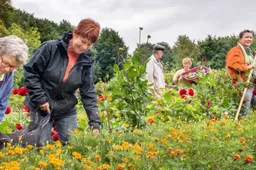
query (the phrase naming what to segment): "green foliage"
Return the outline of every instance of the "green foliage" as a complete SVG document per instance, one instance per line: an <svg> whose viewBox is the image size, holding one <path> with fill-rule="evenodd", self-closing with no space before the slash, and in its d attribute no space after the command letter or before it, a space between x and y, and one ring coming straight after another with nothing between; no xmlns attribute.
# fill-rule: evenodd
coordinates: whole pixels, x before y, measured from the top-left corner
<svg viewBox="0 0 256 170"><path fill-rule="evenodd" d="M128 58L121 71L118 69L117 65L114 66L115 76L113 80L110 85L112 96L112 100L115 102L116 106L120 111L121 117L126 120L128 124L133 125L131 126L139 128L143 127L144 123L144 118L147 114L146 106L150 100L151 95L148 90L147 80L145 78L145 65L146 64L142 65L139 60L139 56L135 55L134 57Z"/></svg>
<svg viewBox="0 0 256 170"><path fill-rule="evenodd" d="M189 37L185 35L182 35L178 37L177 41L172 49L174 59L173 59L175 63L175 67L178 68L182 67L182 59L186 57L190 57L192 59L193 63L195 63L199 60L199 56L197 47L195 43L189 39Z"/></svg>
<svg viewBox="0 0 256 170"><path fill-rule="evenodd" d="M107 81L111 78L112 78L114 74L113 69L114 64L115 64L120 68L122 68L122 64L123 64L127 56L128 47L126 47L124 42L117 32L112 29L108 28L103 28L99 39L94 46L95 51L96 51L95 57L96 65L95 73L97 78L97 80Z"/></svg>
<svg viewBox="0 0 256 170"><path fill-rule="evenodd" d="M201 51L201 56L206 56L208 63L211 68L218 69L224 68L225 66L226 55L231 48L235 46L236 46L238 40L235 36L219 37L213 37L210 35L208 35L208 36L204 41L198 42L198 46Z"/></svg>
<svg viewBox="0 0 256 170"><path fill-rule="evenodd" d="M39 46L40 44L40 40L39 42L40 36L40 35L37 29L38 28L31 28L27 30L23 30L20 26L14 23L14 24L10 25L12 26L8 29L8 35L15 35L19 37L24 40L29 48L29 51L31 55L33 51L33 50Z"/></svg>
<svg viewBox="0 0 256 170"><path fill-rule="evenodd" d="M187 91L186 97L182 98L180 94L179 95L180 91L175 89L167 90L163 97L164 98L157 99L154 104L147 106L151 108L150 114L152 115L157 112L162 113L156 116L160 116L163 121L168 121L172 118L189 121L199 121L203 119L208 119L213 116L218 117L224 116L223 115L228 112L231 117L233 117L238 107L240 97L240 93L236 90L230 78L226 76L226 70L217 71L213 70L210 74L200 78L196 85L194 84L191 89L194 91L194 95L190 96ZM244 89L244 86L239 87ZM209 104L206 103L209 102Z"/></svg>
<svg viewBox="0 0 256 170"><path fill-rule="evenodd" d="M138 45L133 54L133 55L137 55L136 54L140 56L140 61L141 63L145 63L152 54L153 44L149 43L144 43L140 45Z"/></svg>

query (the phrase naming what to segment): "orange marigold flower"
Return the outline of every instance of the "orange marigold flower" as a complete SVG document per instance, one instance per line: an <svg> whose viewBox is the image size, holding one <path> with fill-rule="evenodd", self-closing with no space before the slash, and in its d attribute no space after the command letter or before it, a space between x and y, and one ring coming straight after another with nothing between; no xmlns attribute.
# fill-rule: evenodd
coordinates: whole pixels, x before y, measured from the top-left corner
<svg viewBox="0 0 256 170"><path fill-rule="evenodd" d="M149 117L147 121L147 122L151 124L155 122L154 119L154 117Z"/></svg>
<svg viewBox="0 0 256 170"><path fill-rule="evenodd" d="M73 152L72 155L73 157L77 159L81 159L82 157L82 155L81 154L77 152Z"/></svg>
<svg viewBox="0 0 256 170"><path fill-rule="evenodd" d="M98 155L96 155L95 158L97 161L101 161L101 157Z"/></svg>
<svg viewBox="0 0 256 170"><path fill-rule="evenodd" d="M177 153L173 151L171 152L170 153L171 156L175 156L176 154Z"/></svg>
<svg viewBox="0 0 256 170"><path fill-rule="evenodd" d="M168 147L167 149L168 151L172 151L174 149L172 147Z"/></svg>
<svg viewBox="0 0 256 170"><path fill-rule="evenodd" d="M178 155L182 153L182 150L178 149L174 152Z"/></svg>
<svg viewBox="0 0 256 170"><path fill-rule="evenodd" d="M253 156L252 155L248 155L247 157L246 155L245 161L248 163L252 163L253 159Z"/></svg>
<svg viewBox="0 0 256 170"><path fill-rule="evenodd" d="M235 160L239 160L240 159L240 155L238 154L234 154L233 157Z"/></svg>
<svg viewBox="0 0 256 170"><path fill-rule="evenodd" d="M242 137L241 136L240 141L241 143L245 143L246 142L246 138Z"/></svg>
<svg viewBox="0 0 256 170"><path fill-rule="evenodd" d="M125 164L118 164L116 170L123 170L123 169L125 166Z"/></svg>

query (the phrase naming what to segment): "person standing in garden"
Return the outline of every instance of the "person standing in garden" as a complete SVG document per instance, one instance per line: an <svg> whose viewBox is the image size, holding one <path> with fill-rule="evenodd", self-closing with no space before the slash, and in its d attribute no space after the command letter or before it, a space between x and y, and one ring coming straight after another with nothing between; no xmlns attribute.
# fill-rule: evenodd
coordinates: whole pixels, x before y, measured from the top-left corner
<svg viewBox="0 0 256 170"><path fill-rule="evenodd" d="M183 65L183 69L178 70L175 74L173 78L173 83L174 85L178 84L178 86L183 88L184 87L191 87L192 85L192 83L184 80L181 78L181 74L189 70L192 65L192 60L188 57L187 57L183 59L182 62Z"/></svg>
<svg viewBox="0 0 256 170"><path fill-rule="evenodd" d="M152 85L152 86L154 90L154 96L156 97L160 97L162 92L162 89L165 88L165 83L164 79L163 66L160 61L161 58L165 49L164 47L158 44L156 44L153 48L153 53L148 62L146 66L146 75L148 82L148 84Z"/></svg>
<svg viewBox="0 0 256 170"><path fill-rule="evenodd" d="M74 92L79 88L82 102L88 116L89 121L88 123L94 135L98 135L101 122L98 115L97 98L94 85L93 65L93 61L91 57L90 49L97 40L100 32L100 27L99 23L91 19L82 19L79 23L77 27L71 32L66 33L58 39L45 42L37 49L36 49L29 62L24 67L24 81L29 93L24 103L30 108L31 120L34 121L35 112L39 109L42 116L51 113L51 120L44 128L40 137L39 145L45 145L51 138L51 130L54 123L58 132L59 140L64 144L66 144L70 136L70 131L78 127L77 120L76 109L75 107L78 102Z"/></svg>
<svg viewBox="0 0 256 170"><path fill-rule="evenodd" d="M228 74L232 79L234 84L236 84L239 79L245 82L250 71L251 70L256 68L256 63L253 63L253 55L251 52L250 45L252 44L253 36L253 32L249 30L245 30L241 32L240 31L238 45L234 47L227 53L226 60L226 68L228 72ZM256 103L255 97L253 95L254 86L248 88L246 92L242 109L240 113L243 117L244 116L248 115L249 109L252 103L254 106ZM254 69L252 76L252 79L256 78L256 73Z"/></svg>
<svg viewBox="0 0 256 170"><path fill-rule="evenodd" d="M11 35L12 36L8 36L0 38L0 121L2 120L6 111L8 105L8 101L11 91L13 87L14 75L14 70L21 66L21 65L25 64L28 54L28 48L24 41L21 39L15 36Z"/></svg>

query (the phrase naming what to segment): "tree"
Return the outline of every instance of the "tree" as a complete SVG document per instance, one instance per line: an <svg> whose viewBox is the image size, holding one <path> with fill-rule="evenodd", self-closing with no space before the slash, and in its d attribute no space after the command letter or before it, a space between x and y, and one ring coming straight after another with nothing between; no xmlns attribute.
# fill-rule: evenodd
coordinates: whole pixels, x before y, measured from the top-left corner
<svg viewBox="0 0 256 170"><path fill-rule="evenodd" d="M95 70L96 78L97 76L97 81L99 80L103 80L107 81L111 78L113 77L113 67L116 63L121 70L122 66L127 56L128 50L123 40L119 35L118 32L117 32L110 28L103 28L99 39L94 46L94 48L96 51L94 58L96 62L96 66L98 67L98 71L96 72Z"/></svg>
<svg viewBox="0 0 256 170"><path fill-rule="evenodd" d="M211 35L207 35L209 36L203 41L198 42L198 45L200 49L201 53L202 56L206 56L207 62L208 60L208 65L212 68L217 69L224 68L225 66L226 55L230 49L236 45L238 40L237 37L233 36L219 37L212 37Z"/></svg>
<svg viewBox="0 0 256 170"><path fill-rule="evenodd" d="M195 56L196 44L192 41L190 40L188 36L184 35L182 35L178 37L177 41L174 46L172 52L173 52L172 55L174 59L174 65L176 68L180 68L182 65L182 59L186 57L190 57L194 63L196 59L197 61L197 56Z"/></svg>
<svg viewBox="0 0 256 170"><path fill-rule="evenodd" d="M63 34L63 33L74 30L75 26L74 26L68 21L63 19L60 23L59 26L59 32Z"/></svg>
<svg viewBox="0 0 256 170"><path fill-rule="evenodd" d="M153 44L149 43L144 43L139 45L138 43L137 47L134 52L133 55L137 54L139 57L141 63L144 64L147 60L152 54Z"/></svg>
<svg viewBox="0 0 256 170"><path fill-rule="evenodd" d="M9 0L0 0L0 20L2 20L3 24L8 27L11 25L11 19L13 16L13 9L11 5L11 1Z"/></svg>

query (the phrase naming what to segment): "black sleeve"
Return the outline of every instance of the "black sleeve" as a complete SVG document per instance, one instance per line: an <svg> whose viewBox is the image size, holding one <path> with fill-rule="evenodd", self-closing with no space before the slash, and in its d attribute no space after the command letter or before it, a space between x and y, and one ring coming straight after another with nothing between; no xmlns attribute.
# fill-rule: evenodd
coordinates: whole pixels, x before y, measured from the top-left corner
<svg viewBox="0 0 256 170"><path fill-rule="evenodd" d="M40 79L45 70L47 65L50 58L50 42L46 42L36 49L29 62L25 65L24 66L24 83L28 90L29 94L30 101L39 106L47 102L48 102L47 99L46 94L42 87L42 84L40 83Z"/></svg>
<svg viewBox="0 0 256 170"><path fill-rule="evenodd" d="M90 69L89 67L85 76L83 76L83 83L80 88L80 93L83 105L85 109L89 119L89 126L94 128L95 129L99 129L101 124L100 117L99 119L98 113L97 100L97 96L95 90L94 83L93 68L91 65Z"/></svg>

